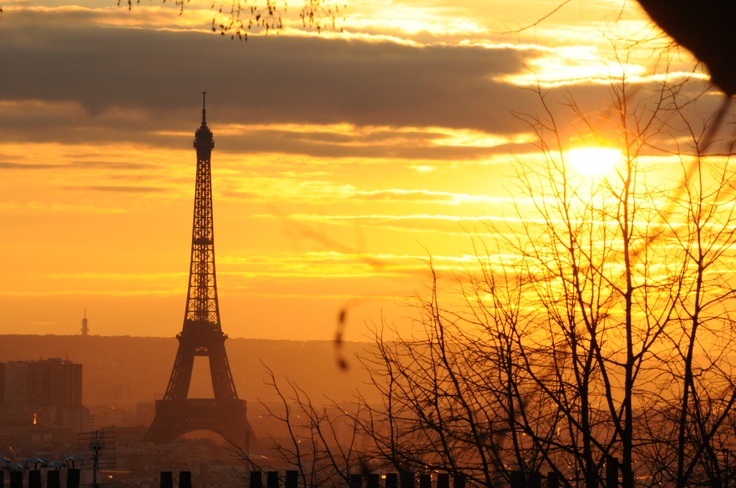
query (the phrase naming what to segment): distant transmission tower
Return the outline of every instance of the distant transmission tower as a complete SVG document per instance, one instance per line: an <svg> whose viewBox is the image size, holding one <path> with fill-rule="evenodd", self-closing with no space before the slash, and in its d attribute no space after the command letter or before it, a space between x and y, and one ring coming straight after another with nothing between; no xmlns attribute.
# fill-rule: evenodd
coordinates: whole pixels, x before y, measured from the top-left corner
<svg viewBox="0 0 736 488"><path fill-rule="evenodd" d="M81 323L82 327L81 329L82 335L83 336L88 336L89 329L88 324L88 320L86 314L86 307L84 310L84 316Z"/></svg>
<svg viewBox="0 0 736 488"><path fill-rule="evenodd" d="M203 93L202 123L195 133L194 146L197 156L193 227L188 291L184 321L181 333L177 335L179 347L164 398L156 402L156 411L154 420L148 431L148 439L154 442L169 442L186 433L198 430L209 430L217 433L235 445L247 450L251 431L246 415L246 402L238 397L228 361L224 344L227 337L222 331L216 282L210 153L214 147L213 135L206 123L205 93ZM208 357L214 398L188 398L195 356Z"/></svg>

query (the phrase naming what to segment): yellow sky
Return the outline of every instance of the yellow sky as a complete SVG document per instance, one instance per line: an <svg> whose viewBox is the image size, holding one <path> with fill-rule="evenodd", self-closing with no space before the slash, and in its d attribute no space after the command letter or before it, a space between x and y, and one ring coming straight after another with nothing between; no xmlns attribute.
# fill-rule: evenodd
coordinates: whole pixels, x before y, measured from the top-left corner
<svg viewBox="0 0 736 488"><path fill-rule="evenodd" d="M208 90L208 122L217 143L212 156L217 267L223 328L231 337L287 339L332 339L340 310L348 310L348 340L363 340L368 326L385 321L402 330L411 330L414 297L425 293L429 256L450 281L453 272L473 265L472 234L486 232L485 222L509 217L515 158L532 151L533 135L512 113L538 111L538 100L527 88L531 83L576 94L583 103L600 107L607 96L605 85L622 71L643 84L663 69L654 46L624 59L612 48L614 36L647 36L651 34L634 1L573 1L535 27L514 32L553 11L557 1L482 2L351 1L340 24L344 32L304 33L293 10L279 35L253 33L247 43L232 42L209 33L210 2L189 2L181 15L167 5L141 4L129 11L107 2L8 2L0 26L0 55L12 75L0 78L0 217L4 238L0 244L0 333L77 334L86 308L92 334L173 336L181 329L188 272L195 162L191 141L200 117L200 91ZM690 72L694 65L685 53L671 60L670 73Z"/></svg>

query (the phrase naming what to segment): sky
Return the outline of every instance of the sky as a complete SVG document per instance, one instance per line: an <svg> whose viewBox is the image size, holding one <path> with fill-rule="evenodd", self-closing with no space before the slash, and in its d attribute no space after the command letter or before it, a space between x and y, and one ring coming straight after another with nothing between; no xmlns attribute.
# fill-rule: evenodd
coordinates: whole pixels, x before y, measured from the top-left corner
<svg viewBox="0 0 736 488"><path fill-rule="evenodd" d="M473 236L482 235L489 222L513 215L514 161L534 155L534 135L516 114L535 114L542 105L532 88L538 84L558 98L571 97L605 117L609 81L623 70L643 87L657 78L663 62L654 46L622 56L611 39L657 36L632 0L573 0L557 11L555 0L424 0L348 0L334 30L303 29L298 17L300 4L288 4L280 32L252 31L246 43L211 33L212 3L194 0L183 6L145 0L128 9L112 0L78 2L4 0L0 28L0 230L0 333L78 335L85 310L93 335L173 336L181 330L185 306L196 160L191 140L201 118L201 91L207 91L207 120L216 140L212 158L216 261L223 331L231 337L305 340L334 338L340 312L346 312L345 340L364 340L383 323L404 332L416 327L416 298L427 294L430 261L448 277L474 264ZM695 64L686 51L669 60L669 72L692 72ZM580 134L566 133L566 142L579 142Z"/></svg>

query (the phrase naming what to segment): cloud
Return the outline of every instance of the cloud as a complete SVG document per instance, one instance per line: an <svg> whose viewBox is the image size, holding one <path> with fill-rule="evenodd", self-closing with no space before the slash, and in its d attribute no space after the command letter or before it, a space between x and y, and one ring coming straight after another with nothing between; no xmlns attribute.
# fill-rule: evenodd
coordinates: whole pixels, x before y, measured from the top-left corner
<svg viewBox="0 0 736 488"><path fill-rule="evenodd" d="M356 157L374 159L384 158L440 160L474 160L487 158L495 154L506 154L513 148L518 151L529 135L511 134L507 136L493 135L477 130L452 129L441 127L356 126L351 124L300 125L290 124L251 124L219 127L215 133L219 146L228 151L246 153L279 153L308 155L323 158Z"/></svg>
<svg viewBox="0 0 736 488"><path fill-rule="evenodd" d="M0 59L4 59L0 114L5 122L0 141L85 143L100 144L125 141L150 147L181 148L184 133L189 138L199 122L200 92L207 89L210 126L214 129L217 149L235 152L300 154L326 158L344 157L455 160L480 159L517 149L518 135L529 129L523 122L509 115L513 112L534 114L540 111L539 97L531 91L513 84L538 78L551 86L550 99L574 98L589 112L606 118L610 97L603 59L593 48L577 47L542 48L534 45L444 42L422 43L395 42L370 36L324 36L286 35L254 36L246 43L230 42L211 34L194 30L154 29L161 11L136 6L137 28L110 25L113 18L127 16L125 10L14 7L0 31ZM597 75L582 71L575 83L554 89L555 77L581 65ZM655 86L636 66L644 89ZM460 138L449 130L470 132ZM715 102L699 109L707 111ZM306 125L306 131L293 128Z"/></svg>
<svg viewBox="0 0 736 488"><path fill-rule="evenodd" d="M418 271L427 272L428 256L415 254L373 253L352 251L340 252L330 250L298 253L288 252L273 256L258 255L254 256L225 256L218 259L218 263L227 266L232 274L240 274L240 271L234 271L239 266L258 272L268 271L274 274L281 272L293 272L296 268L309 275L322 273L325 269L342 267L353 270L359 270L367 275L379 275L400 274L405 273L414 274ZM477 265L479 257L475 254L453 255L444 255L439 254L430 256L434 265L446 268L450 267L463 268ZM323 273L325 278L332 275L329 273Z"/></svg>
<svg viewBox="0 0 736 488"><path fill-rule="evenodd" d="M21 163L4 161L0 161L0 170L36 170L55 169L62 168L66 165L63 164L43 163L38 163L38 164L22 162Z"/></svg>
<svg viewBox="0 0 736 488"><path fill-rule="evenodd" d="M468 237L469 229L472 229L473 235L486 237L497 235L497 231L492 228L494 223L512 224L518 221L517 217L509 218L494 216L455 215L447 214L407 214L403 215L391 214L362 214L346 215L292 214L287 216L289 221L299 224L328 224L342 226L348 226L359 225L362 229L379 228L384 231L397 231L406 239L410 240L409 236L413 233L432 234L447 236L458 236L464 238ZM269 218L273 216L261 214L254 217L261 218Z"/></svg>
<svg viewBox="0 0 736 488"><path fill-rule="evenodd" d="M91 185L89 186L74 186L64 187L64 189L75 191L83 190L90 191L124 193L158 193L167 191L166 189L154 187L134 186L124 186L102 185Z"/></svg>
<svg viewBox="0 0 736 488"><path fill-rule="evenodd" d="M434 204L452 205L469 204L475 205L479 203L508 202L507 198L488 195L471 195L464 193L459 193L439 191L422 190L392 189L372 190L367 191L351 189L349 198L351 201L395 203Z"/></svg>
<svg viewBox="0 0 736 488"><path fill-rule="evenodd" d="M466 192L440 191L423 189L385 188L365 190L351 184L342 184L319 178L323 175L317 175L316 179L309 173L300 174L285 172L268 177L264 176L244 178L237 174L230 183L220 183L222 190L219 195L230 200L248 202L272 203L277 201L304 204L328 205L333 204L345 205L378 204L411 204L423 206L430 204L450 206L471 205L475 208L479 204L488 204L509 203L508 198L485 194L470 194Z"/></svg>
<svg viewBox="0 0 736 488"><path fill-rule="evenodd" d="M32 171L36 170L61 169L101 169L124 170L143 170L156 168L154 164L144 163L123 162L103 161L80 161L52 163L35 163L26 161L18 162L0 161L0 170L25 170Z"/></svg>
<svg viewBox="0 0 736 488"><path fill-rule="evenodd" d="M16 10L0 32L0 56L4 61L3 99L17 101L27 100L52 104L79 104L86 112L84 120L67 120L67 128L52 114L62 133L88 130L87 137L104 136L107 127L133 133L176 128L184 129L197 123L200 90L207 89L212 117L219 123L305 123L324 124L348 122L356 125L425 126L469 128L506 132L513 129L506 118L514 100L529 97L524 91L492 79L517 72L523 67L519 50L437 45L417 46L395 43L309 37L271 36L254 38L246 44L226 42L216 36L200 33L105 27L93 23L97 11ZM66 105L66 111L74 111L74 105ZM129 115L114 119L113 113Z"/></svg>

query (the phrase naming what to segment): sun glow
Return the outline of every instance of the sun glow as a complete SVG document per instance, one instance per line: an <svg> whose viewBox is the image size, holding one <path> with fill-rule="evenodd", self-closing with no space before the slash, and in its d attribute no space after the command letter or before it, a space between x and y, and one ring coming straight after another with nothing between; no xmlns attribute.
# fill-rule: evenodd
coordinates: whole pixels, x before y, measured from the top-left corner
<svg viewBox="0 0 736 488"><path fill-rule="evenodd" d="M604 147L581 147L568 150L565 154L566 159L580 174L592 176L597 175L605 175L609 173L621 159L621 152L619 149Z"/></svg>

